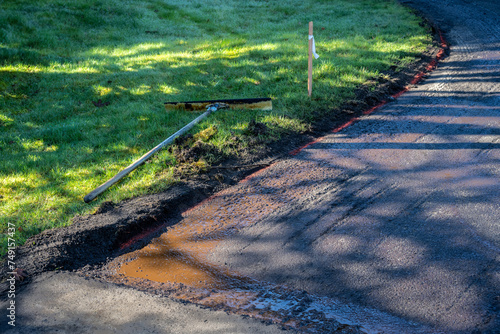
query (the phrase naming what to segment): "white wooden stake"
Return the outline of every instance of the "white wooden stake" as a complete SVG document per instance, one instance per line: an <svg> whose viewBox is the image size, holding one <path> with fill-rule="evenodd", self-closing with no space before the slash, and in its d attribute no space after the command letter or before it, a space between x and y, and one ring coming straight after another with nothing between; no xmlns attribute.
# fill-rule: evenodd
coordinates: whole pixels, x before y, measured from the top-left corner
<svg viewBox="0 0 500 334"><path fill-rule="evenodd" d="M313 39L309 38L309 42L308 49L309 49L308 56L308 96L310 97L312 94L312 61L313 53L312 55L313 43ZM313 36L313 21L309 22L309 36Z"/></svg>

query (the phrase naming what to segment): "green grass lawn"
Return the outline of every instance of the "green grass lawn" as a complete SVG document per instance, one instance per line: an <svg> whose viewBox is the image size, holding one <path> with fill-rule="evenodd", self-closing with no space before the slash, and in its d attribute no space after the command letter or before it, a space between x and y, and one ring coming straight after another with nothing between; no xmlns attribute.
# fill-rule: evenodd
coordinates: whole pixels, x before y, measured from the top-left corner
<svg viewBox="0 0 500 334"><path fill-rule="evenodd" d="M231 138L242 134L251 119L266 123L274 140L285 132L305 130L314 115L324 114L353 97L353 90L394 65L404 66L425 50L432 40L427 31L419 25L420 20L393 0L267 0L183 0L11 0L0 3L0 210L1 256L7 251L8 225L16 227L15 238L20 245L29 237L46 229L68 225L74 215L91 213L104 201L118 201L138 195L165 190L177 180L173 172L176 162L172 154L164 150L90 204L83 203L82 197L193 119L196 115L181 111L166 113L162 103L170 101L263 97L273 97L273 111L218 112L193 129L193 134L213 125L219 130L209 141L225 152L232 150ZM314 21L316 45L320 58L314 62L313 99L307 97L308 21Z"/></svg>

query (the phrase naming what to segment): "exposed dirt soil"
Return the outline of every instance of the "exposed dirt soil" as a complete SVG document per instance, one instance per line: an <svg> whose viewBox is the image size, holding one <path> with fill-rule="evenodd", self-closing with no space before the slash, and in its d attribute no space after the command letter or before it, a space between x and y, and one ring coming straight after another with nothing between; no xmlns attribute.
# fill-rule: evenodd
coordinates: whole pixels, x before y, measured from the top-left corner
<svg viewBox="0 0 500 334"><path fill-rule="evenodd" d="M22 246L17 249L16 265L30 276L23 282L28 283L31 278L43 272L59 270L83 270L88 272L91 268L99 266L122 254L120 245L129 244L128 251L141 248L153 238L159 235L165 227L178 221L181 213L215 193L233 185L247 176L279 159L286 159L291 151L327 133L383 101L391 101L392 95L405 89L415 77L417 73L426 72L430 63L434 60L440 49L438 37L435 28L430 28L435 36L435 45L425 52L418 61L397 73L395 68L385 74L387 79L377 79L377 89L361 88L357 90L355 99L347 103L341 108L330 112L331 117L318 119L307 133L291 133L277 142L263 143L258 137L268 131L263 123L251 122L247 135L252 141L251 148L242 151L238 157L227 157L222 161L217 162L217 166L197 165L199 173L187 173L180 171L184 178L181 182L162 193L135 198L117 204L105 202L94 215L76 216L71 226L63 228L48 230L31 238ZM176 146L181 147L176 154L181 161L192 163L207 155L218 155L217 148L198 140L191 148L182 148L182 141ZM0 276L5 281L8 270L4 262ZM194 140L192 137L183 140ZM141 239L141 235L148 236Z"/></svg>

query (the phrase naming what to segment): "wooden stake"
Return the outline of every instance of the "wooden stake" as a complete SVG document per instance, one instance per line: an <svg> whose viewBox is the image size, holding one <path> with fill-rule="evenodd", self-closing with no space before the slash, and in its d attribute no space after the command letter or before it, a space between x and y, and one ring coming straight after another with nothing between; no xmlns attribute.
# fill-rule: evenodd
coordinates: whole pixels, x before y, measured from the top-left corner
<svg viewBox="0 0 500 334"><path fill-rule="evenodd" d="M309 47L308 64L308 96L310 97L312 94L312 56L313 58L312 52L313 40L309 38L309 42L308 49ZM309 22L309 36L313 36L313 21Z"/></svg>

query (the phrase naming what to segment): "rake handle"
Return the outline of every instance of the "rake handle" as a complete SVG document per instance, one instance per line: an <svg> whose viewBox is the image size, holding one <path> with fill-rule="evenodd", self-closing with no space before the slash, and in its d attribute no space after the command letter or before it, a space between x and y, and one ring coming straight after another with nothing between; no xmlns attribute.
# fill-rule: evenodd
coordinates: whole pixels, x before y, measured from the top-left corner
<svg viewBox="0 0 500 334"><path fill-rule="evenodd" d="M199 116L191 122L175 133L152 149L134 162L130 165L118 173L113 177L89 193L84 197L84 202L88 203L94 199L102 193L111 186L120 180L141 165L154 154L165 146L171 143L179 136L190 130L191 128L209 115L213 110L208 110Z"/></svg>

